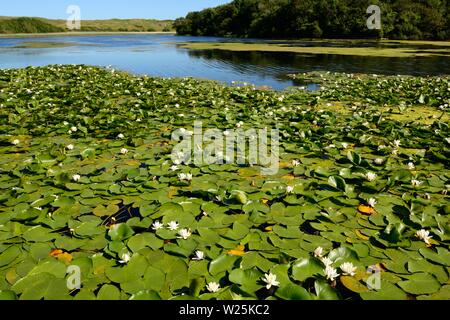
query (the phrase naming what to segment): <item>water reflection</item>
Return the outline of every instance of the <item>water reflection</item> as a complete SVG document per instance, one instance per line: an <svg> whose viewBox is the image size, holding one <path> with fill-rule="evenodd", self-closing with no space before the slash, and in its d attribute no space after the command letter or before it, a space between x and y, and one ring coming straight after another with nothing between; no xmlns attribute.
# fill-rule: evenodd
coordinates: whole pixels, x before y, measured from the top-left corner
<svg viewBox="0 0 450 320"><path fill-rule="evenodd" d="M213 42L236 41L236 39L227 39L208 37L184 37L169 35L109 35L87 36L64 36L13 38L0 38L0 68L19 68L29 66L39 66L51 64L80 64L104 66L108 65L137 74L166 77L191 77L211 79L227 83L234 81L252 83L259 86L268 86L278 90L294 85L305 85L287 78L285 74L322 70L335 72L360 73L428 75L437 75L450 72L450 57L393 58L286 53L262 52L237 52L217 50L204 50L194 51L180 48L177 44L183 42ZM75 43L76 46L44 48L17 48L25 42L53 42ZM311 42L298 41L296 45L311 45ZM340 45L321 41L314 44L327 45ZM373 45L373 43L357 43L356 46ZM247 39L243 42L256 42L251 39ZM399 46L395 42L389 46ZM416 46L415 50L421 50Z"/></svg>
<svg viewBox="0 0 450 320"><path fill-rule="evenodd" d="M256 72L264 74L268 76L274 76L280 79L285 79L285 73L317 71L345 72L350 73L371 73L389 75L395 75L399 74L423 76L430 75L441 75L450 72L450 59L439 57L427 57L405 58L351 56L337 55L315 54L278 53L268 52L236 52L221 50L198 50L189 52L190 56L216 63L221 63L241 73Z"/></svg>

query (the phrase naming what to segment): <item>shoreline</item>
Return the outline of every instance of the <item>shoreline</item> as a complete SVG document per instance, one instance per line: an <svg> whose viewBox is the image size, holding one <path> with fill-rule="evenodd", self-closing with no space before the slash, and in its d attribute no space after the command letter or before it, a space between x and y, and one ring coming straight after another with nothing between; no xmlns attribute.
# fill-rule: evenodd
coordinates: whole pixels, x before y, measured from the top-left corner
<svg viewBox="0 0 450 320"><path fill-rule="evenodd" d="M68 32L46 33L27 33L5 34L0 34L0 38L27 38L34 37L38 38L43 37L71 36L94 36L115 35L152 35L161 34L168 35L173 34L174 36L177 32L167 31L143 31L141 32L137 31L133 32L107 31L104 32L100 31L82 31L78 32Z"/></svg>
<svg viewBox="0 0 450 320"><path fill-rule="evenodd" d="M386 57L396 58L425 57L431 56L448 58L450 51L450 42L434 43L428 41L419 42L383 40L375 43L369 46L359 46L354 44L361 43L361 40L357 41L353 40L336 40L332 41L322 40L293 40L289 41L243 42L181 42L176 44L181 48L189 50L217 50L241 52L249 52L253 51L260 52L281 52L303 54L322 54L361 56ZM338 43L343 44L340 46L329 46L320 45L323 43ZM396 43L404 46L402 47L395 47ZM420 48L420 46L429 46L426 48ZM385 47L380 47L376 45L385 45ZM303 45L309 42L309 46Z"/></svg>
<svg viewBox="0 0 450 320"><path fill-rule="evenodd" d="M277 44L283 42L291 42L293 43L301 41L305 41L313 43L328 42L341 42L356 43L365 42L376 43L393 44L397 43L415 45L425 45L450 46L450 40L432 41L434 40L407 40L385 39L377 40L379 39L358 39L350 38L346 39L344 38L340 39L318 38L279 39L275 39L243 38L244 40L269 41L273 44ZM92 36L115 35L153 35L158 34L173 35L177 35L176 31L82 31L72 32L68 31L66 32L44 33L24 33L4 34L0 34L0 38L44 37L65 36L83 36L87 35ZM214 37L226 40L238 39L240 38ZM247 43L252 44L252 42L244 42ZM200 38L203 36L197 36Z"/></svg>

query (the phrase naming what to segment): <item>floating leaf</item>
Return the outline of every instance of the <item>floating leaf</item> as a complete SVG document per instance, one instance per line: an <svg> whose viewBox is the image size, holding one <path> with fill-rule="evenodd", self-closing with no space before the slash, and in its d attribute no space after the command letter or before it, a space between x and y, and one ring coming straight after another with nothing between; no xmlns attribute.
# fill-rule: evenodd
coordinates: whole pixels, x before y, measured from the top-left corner
<svg viewBox="0 0 450 320"><path fill-rule="evenodd" d="M224 271L230 270L231 268L234 264L238 257L234 256L226 255L222 255L212 261L211 262L209 266L209 271L213 276L218 274Z"/></svg>
<svg viewBox="0 0 450 320"><path fill-rule="evenodd" d="M119 300L120 298L120 290L116 287L112 285L107 284L102 286L97 295L97 299L100 300Z"/></svg>
<svg viewBox="0 0 450 320"><path fill-rule="evenodd" d="M371 215L376 213L375 209L369 206L360 204L358 207L358 211L362 214L367 215Z"/></svg>
<svg viewBox="0 0 450 320"><path fill-rule="evenodd" d="M429 294L437 292L441 287L439 283L436 278L431 275L427 273L417 273L410 276L408 280L402 281L397 284L405 291L409 293L418 295L423 294Z"/></svg>
<svg viewBox="0 0 450 320"><path fill-rule="evenodd" d="M134 233L134 231L126 224L122 223L120 224L116 224L112 226L108 232L108 236L114 241L121 241L130 238Z"/></svg>
<svg viewBox="0 0 450 320"><path fill-rule="evenodd" d="M337 292L326 282L323 280L316 280L314 284L314 289L315 287L316 294L319 300L339 300L339 296Z"/></svg>
<svg viewBox="0 0 450 320"><path fill-rule="evenodd" d="M287 300L311 300L312 298L310 293L304 288L298 285L292 283L277 289L276 294L276 296L282 299Z"/></svg>
<svg viewBox="0 0 450 320"><path fill-rule="evenodd" d="M229 255L240 256L244 256L245 254L245 247L241 245L240 245L234 249L230 250L227 252Z"/></svg>
<svg viewBox="0 0 450 320"><path fill-rule="evenodd" d="M326 268L317 259L313 258L303 258L298 260L293 264L292 269L292 277L296 280L300 281L304 281L309 278L313 277L317 275L324 275L323 270Z"/></svg>

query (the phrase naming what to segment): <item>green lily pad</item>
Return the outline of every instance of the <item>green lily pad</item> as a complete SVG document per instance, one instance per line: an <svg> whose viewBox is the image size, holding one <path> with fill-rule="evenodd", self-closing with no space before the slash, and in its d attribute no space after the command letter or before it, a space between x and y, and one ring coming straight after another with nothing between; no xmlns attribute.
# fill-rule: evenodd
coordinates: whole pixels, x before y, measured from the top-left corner
<svg viewBox="0 0 450 320"><path fill-rule="evenodd" d="M405 291L409 293L418 295L425 294L429 294L437 292L441 287L439 283L434 276L427 273L415 273L409 277L409 280L399 282L398 285Z"/></svg>
<svg viewBox="0 0 450 320"><path fill-rule="evenodd" d="M314 277L317 275L323 275L325 268L321 262L314 258L309 257L307 258L303 258L298 260L293 264L292 269L292 277L296 280L300 281L304 281L309 278Z"/></svg>
<svg viewBox="0 0 450 320"><path fill-rule="evenodd" d="M114 241L120 241L125 240L131 237L134 233L134 231L126 224L122 223L120 224L116 224L112 226L108 232L108 236Z"/></svg>

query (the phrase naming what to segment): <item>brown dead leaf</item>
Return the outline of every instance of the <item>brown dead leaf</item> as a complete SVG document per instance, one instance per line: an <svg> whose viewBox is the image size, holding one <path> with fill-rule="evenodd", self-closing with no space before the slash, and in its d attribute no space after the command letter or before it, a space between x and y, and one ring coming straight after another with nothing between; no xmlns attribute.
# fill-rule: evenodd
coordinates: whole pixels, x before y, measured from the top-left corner
<svg viewBox="0 0 450 320"><path fill-rule="evenodd" d="M360 204L362 205L360 205L358 206L358 210L361 214L365 215L369 215L368 216L376 213L375 209L369 206Z"/></svg>
<svg viewBox="0 0 450 320"><path fill-rule="evenodd" d="M73 258L71 254L66 252L63 253L57 256L57 259L60 261L66 263L64 264L68 264L72 262Z"/></svg>
<svg viewBox="0 0 450 320"><path fill-rule="evenodd" d="M48 254L53 257L57 257L64 252L62 251L64 250L58 249L52 249L50 253Z"/></svg>
<svg viewBox="0 0 450 320"><path fill-rule="evenodd" d="M58 259L60 261L66 263L64 264L69 264L73 259L72 255L71 254L60 249L54 249L48 254L51 256Z"/></svg>
<svg viewBox="0 0 450 320"><path fill-rule="evenodd" d="M244 256L245 254L245 246L241 245L240 245L235 248L236 249L230 250L229 249L228 254L236 256Z"/></svg>

